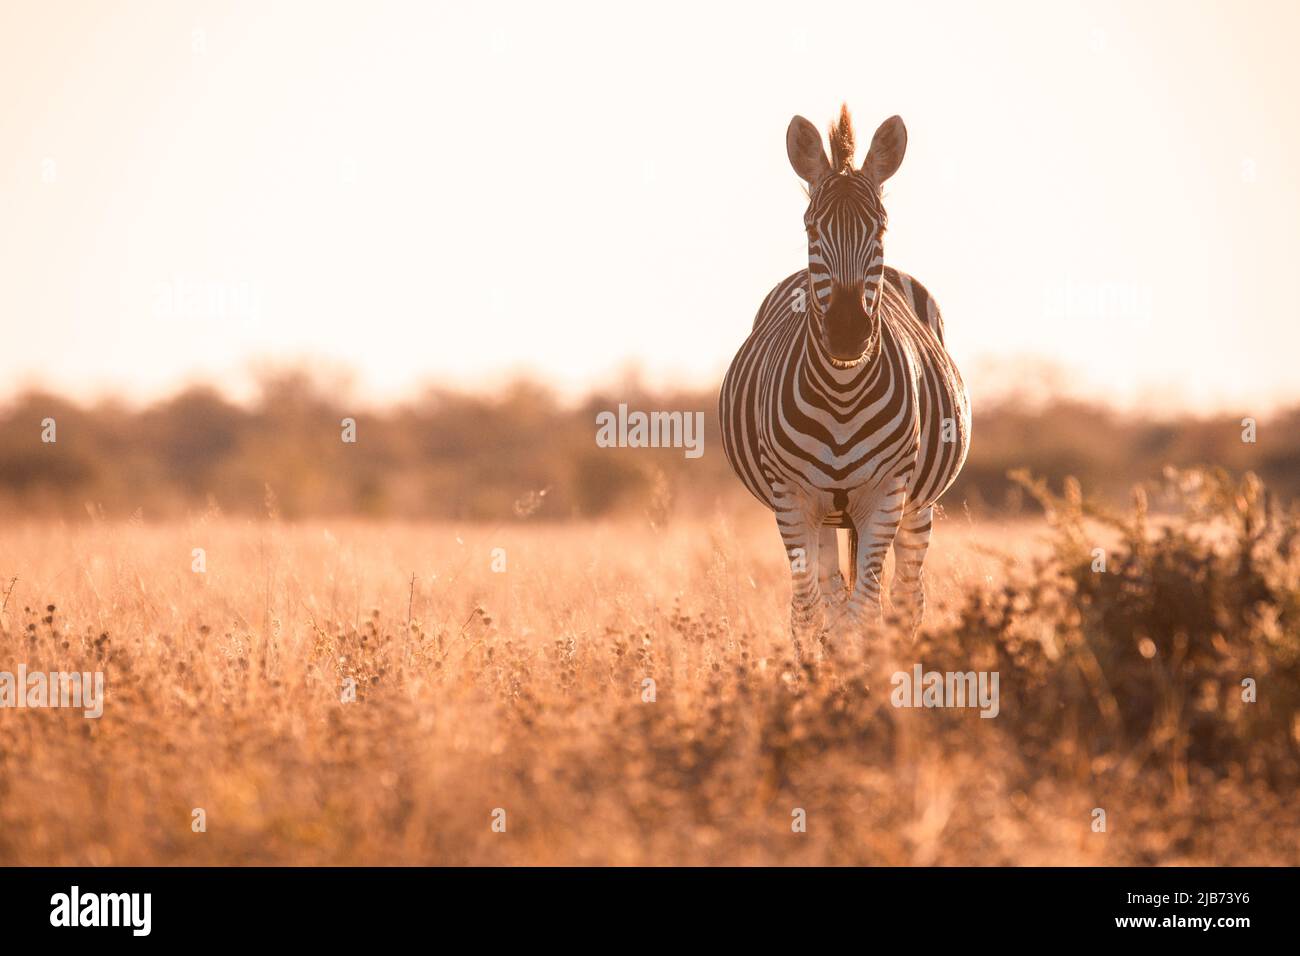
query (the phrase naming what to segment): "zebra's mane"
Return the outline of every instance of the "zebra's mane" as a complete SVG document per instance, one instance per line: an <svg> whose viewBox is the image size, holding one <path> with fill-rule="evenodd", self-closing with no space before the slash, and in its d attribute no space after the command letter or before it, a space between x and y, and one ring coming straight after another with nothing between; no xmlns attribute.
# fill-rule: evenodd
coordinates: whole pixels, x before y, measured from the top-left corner
<svg viewBox="0 0 1300 956"><path fill-rule="evenodd" d="M846 104L842 104L840 115L837 121L832 122L829 129L829 139L831 147L831 169L837 173L852 169L855 155L855 138L850 114Z"/></svg>

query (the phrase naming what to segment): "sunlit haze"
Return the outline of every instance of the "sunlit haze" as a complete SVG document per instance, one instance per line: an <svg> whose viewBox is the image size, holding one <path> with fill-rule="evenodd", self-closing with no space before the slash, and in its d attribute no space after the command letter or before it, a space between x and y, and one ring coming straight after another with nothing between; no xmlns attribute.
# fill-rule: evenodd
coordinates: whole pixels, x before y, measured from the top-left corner
<svg viewBox="0 0 1300 956"><path fill-rule="evenodd" d="M861 151L880 120L900 113L910 133L906 160L887 188L887 261L923 280L944 307L951 350L980 398L1014 384L1026 359L1060 369L1045 388L1133 407L1254 410L1299 397L1300 316L1290 289L1300 251L1300 117L1296 3L1017 3L655 4L635 13L613 4L161 3L7 2L0 13L0 394L39 384L87 400L110 392L145 400L202 379L240 396L259 361L355 370L355 390L375 402L401 398L431 384L482 389L525 371L571 394L639 366L651 381L716 385L770 287L806 263L802 189L785 156L785 126L796 112L824 128L844 100L856 115Z"/></svg>

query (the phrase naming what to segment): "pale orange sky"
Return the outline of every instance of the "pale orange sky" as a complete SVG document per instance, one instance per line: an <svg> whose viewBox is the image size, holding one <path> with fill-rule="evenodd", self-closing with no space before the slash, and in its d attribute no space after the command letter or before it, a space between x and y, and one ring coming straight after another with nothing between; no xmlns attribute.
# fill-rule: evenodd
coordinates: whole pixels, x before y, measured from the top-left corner
<svg viewBox="0 0 1300 956"><path fill-rule="evenodd" d="M1300 3L659 3L635 13L607 4L5 2L0 17L0 396L36 382L86 399L110 391L147 399L201 376L240 395L251 358L352 366L364 396L388 400L430 383L483 388L522 368L572 389L610 380L633 360L653 379L716 385L770 286L805 263L801 189L784 156L784 128L795 112L824 127L844 99L856 113L862 146L883 118L899 112L909 126L909 152L885 194L890 220L885 259L923 280L943 305L951 348L979 397L1002 387L1021 358L1041 358L1070 370L1060 389L1122 404L1253 411L1299 397L1300 316L1290 288L1300 250L1300 111L1295 108Z"/></svg>

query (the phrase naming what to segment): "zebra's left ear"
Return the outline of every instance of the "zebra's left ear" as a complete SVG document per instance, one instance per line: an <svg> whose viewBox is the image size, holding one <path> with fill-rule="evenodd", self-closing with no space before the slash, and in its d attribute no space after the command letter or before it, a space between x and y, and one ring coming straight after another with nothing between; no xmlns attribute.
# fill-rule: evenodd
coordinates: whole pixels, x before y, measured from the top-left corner
<svg viewBox="0 0 1300 956"><path fill-rule="evenodd" d="M894 174L900 166L906 149L907 139L906 129L901 117L895 115L883 122L874 134L868 153L863 163L862 170L870 176L878 187Z"/></svg>

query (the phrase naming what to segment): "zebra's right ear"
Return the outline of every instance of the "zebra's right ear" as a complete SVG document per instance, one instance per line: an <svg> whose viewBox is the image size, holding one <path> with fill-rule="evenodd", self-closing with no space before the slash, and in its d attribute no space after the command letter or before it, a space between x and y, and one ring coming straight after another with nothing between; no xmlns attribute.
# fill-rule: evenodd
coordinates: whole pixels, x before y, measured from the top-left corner
<svg viewBox="0 0 1300 956"><path fill-rule="evenodd" d="M789 124L786 141L788 157L794 170L810 187L814 187L831 172L830 163L823 146L820 133L812 123L803 117L796 115Z"/></svg>

